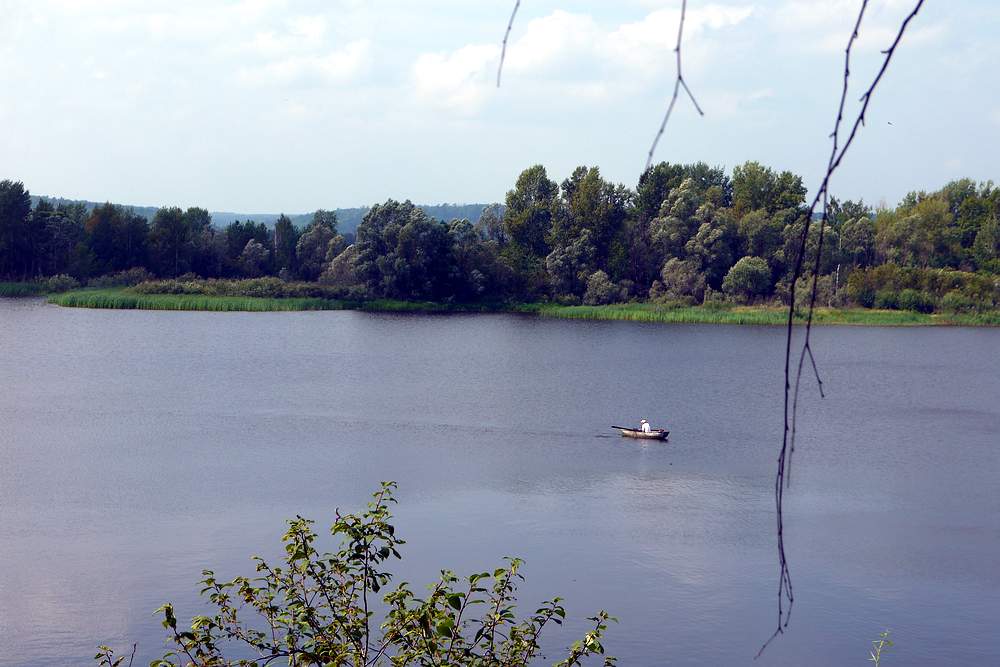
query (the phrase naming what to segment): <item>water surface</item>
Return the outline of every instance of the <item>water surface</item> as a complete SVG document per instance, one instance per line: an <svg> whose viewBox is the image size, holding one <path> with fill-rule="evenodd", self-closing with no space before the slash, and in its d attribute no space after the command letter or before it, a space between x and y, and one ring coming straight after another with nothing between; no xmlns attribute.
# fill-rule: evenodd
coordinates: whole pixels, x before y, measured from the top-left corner
<svg viewBox="0 0 1000 667"><path fill-rule="evenodd" d="M564 596L572 622L547 638L550 657L585 631L585 617L604 607L620 619L605 643L624 665L748 664L775 624L777 580L772 492L774 464L780 437L782 330L773 328L562 321L509 315L397 316L346 312L282 313L180 313L62 309L36 301L1 301L0 316L0 666L86 664L100 642L122 647L138 641L140 665L162 653L163 635L153 609L172 600L183 618L202 611L195 583L206 566L227 577L251 573L249 554L278 555L284 519L300 513L328 525L336 508L357 509L383 478L399 482L398 530L408 541L398 573L419 587L445 567L464 573L491 568L506 554L525 558L524 609L554 595ZM895 642L892 665L1000 664L1000 484L1000 329L819 328L815 345L829 396L821 402L812 386L805 391L785 526L797 601L790 629L757 664L864 665L870 639L888 627ZM607 427L643 417L672 429L671 443L640 443L615 437Z"/></svg>

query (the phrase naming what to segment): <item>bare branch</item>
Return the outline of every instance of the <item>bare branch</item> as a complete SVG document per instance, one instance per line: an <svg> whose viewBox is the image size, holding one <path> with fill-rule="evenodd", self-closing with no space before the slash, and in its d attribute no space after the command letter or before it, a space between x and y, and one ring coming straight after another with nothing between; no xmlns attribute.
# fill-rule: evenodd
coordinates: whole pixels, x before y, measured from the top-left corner
<svg viewBox="0 0 1000 667"><path fill-rule="evenodd" d="M910 23L924 4L924 0L917 0L913 8L902 22L893 43L883 53L884 57L881 67L865 92L860 98L861 108L843 145L839 144L850 75L850 59L869 1L862 0L855 26L846 45L842 93L831 138L832 146L825 174L808 210L798 241L798 251L791 279L787 322L784 377L784 428L775 481L775 494L779 563L778 616L776 630L758 652L758 658L770 643L787 627L794 599L783 539L783 515L782 511L783 491L790 482L790 467L795 437L795 421L800 383L805 357L809 356L822 397L822 384L811 346L811 333L824 235L828 217L827 202L831 177L839 166L865 120L865 116L873 94L884 75L897 47ZM822 200L823 207L817 252L813 267L812 285L804 338L797 370L793 394L790 378L791 354L795 307L795 286L802 274L810 229L816 208Z"/></svg>
<svg viewBox="0 0 1000 667"><path fill-rule="evenodd" d="M520 0L516 0L502 41L501 53L497 73L497 88L499 88L501 84L501 77L504 64L508 40L517 13L520 5Z"/></svg>
<svg viewBox="0 0 1000 667"><path fill-rule="evenodd" d="M676 58L676 76L672 95L666 111L647 155L646 170L651 166L655 151L668 123L682 87L690 99L699 115L704 116L704 113L684 79L682 71L681 52L683 31L686 14L686 0L682 0L682 4L676 44L674 50Z"/></svg>

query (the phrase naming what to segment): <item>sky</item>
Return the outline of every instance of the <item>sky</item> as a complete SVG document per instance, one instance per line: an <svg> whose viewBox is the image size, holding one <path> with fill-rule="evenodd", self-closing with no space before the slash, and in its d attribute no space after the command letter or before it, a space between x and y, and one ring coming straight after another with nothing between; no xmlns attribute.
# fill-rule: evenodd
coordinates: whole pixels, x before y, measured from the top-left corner
<svg viewBox="0 0 1000 667"><path fill-rule="evenodd" d="M289 212L367 205L392 197L421 203L501 201L521 170L540 162L558 182L579 165L598 165L606 179L635 186L672 89L679 0L522 0L510 38L501 88L494 84L501 43L513 0L0 0L0 178L23 180L32 193L143 205L179 205L240 212ZM733 166L750 159L801 174L812 191L825 166L842 78L844 49L860 0L689 0L682 55L685 78L706 113L703 118L682 98L655 155L657 160ZM831 186L837 196L893 205L910 190L935 189L958 177L1000 180L1000 40L1000 3L995 0L928 0L913 23L874 99L863 130ZM871 0L852 66L851 112L913 0Z"/></svg>

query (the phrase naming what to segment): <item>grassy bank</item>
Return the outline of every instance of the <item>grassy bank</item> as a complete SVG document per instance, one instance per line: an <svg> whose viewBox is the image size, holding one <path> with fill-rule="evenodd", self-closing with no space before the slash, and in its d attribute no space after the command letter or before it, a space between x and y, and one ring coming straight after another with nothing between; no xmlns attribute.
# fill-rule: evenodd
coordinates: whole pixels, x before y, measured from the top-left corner
<svg viewBox="0 0 1000 667"><path fill-rule="evenodd" d="M278 298L204 295L190 294L140 294L126 288L109 288L105 289L85 289L50 295L48 299L49 303L67 307L110 309L234 312L242 311L257 312L284 311L355 310L374 312L407 313L487 312L498 310L487 305L456 305L383 299L362 301L301 297Z"/></svg>
<svg viewBox="0 0 1000 667"><path fill-rule="evenodd" d="M343 302L316 298L273 298L161 294L136 294L123 289L88 289L50 295L47 301L61 306L106 309L168 310L187 311L252 311L257 312L274 311L331 310L345 309Z"/></svg>
<svg viewBox="0 0 1000 667"><path fill-rule="evenodd" d="M47 286L41 283L27 282L0 282L0 297L17 298L36 296L43 296L47 291Z"/></svg>
<svg viewBox="0 0 1000 667"><path fill-rule="evenodd" d="M522 304L508 305L486 304L447 304L390 300L355 301L319 298L277 298L172 294L138 294L126 288L78 290L49 296L49 302L62 306L90 308L195 311L252 311L357 310L371 312L409 313L510 312L566 319L611 320L665 323L701 323L743 325L784 325L788 312L781 307L761 306L698 306L678 307L644 303L597 306L563 306L551 304ZM972 326L1000 326L1000 312L969 314L924 314L908 311L853 308L834 309L817 308L813 322L822 325L914 326L941 325Z"/></svg>
<svg viewBox="0 0 1000 667"><path fill-rule="evenodd" d="M787 321L787 310L779 307L763 306L738 306L726 307L706 306L668 307L655 304L640 303L603 306L567 306L545 305L535 309L540 315L567 319L618 320L665 323L702 323L748 325L784 325ZM824 325L913 326L941 325L982 326L1000 326L1000 312L969 314L948 313L924 314L910 311L855 308L817 308L814 314L814 323ZM806 322L804 313L796 317L797 322Z"/></svg>

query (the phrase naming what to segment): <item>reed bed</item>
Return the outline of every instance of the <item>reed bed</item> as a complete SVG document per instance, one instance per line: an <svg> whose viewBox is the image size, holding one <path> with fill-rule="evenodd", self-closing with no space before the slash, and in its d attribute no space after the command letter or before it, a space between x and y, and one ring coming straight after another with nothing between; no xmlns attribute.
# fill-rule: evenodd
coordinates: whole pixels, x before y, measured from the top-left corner
<svg viewBox="0 0 1000 667"><path fill-rule="evenodd" d="M759 306L687 306L675 307L641 303L600 306L575 306L541 305L531 311L543 316L569 319L616 320L664 323L694 323L777 326L787 324L787 310L779 307ZM957 314L942 313L926 314L909 311L854 308L833 309L829 308L817 308L814 313L813 322L822 325L895 326L953 325L958 326L1000 326L1000 312ZM796 314L795 321L800 324L806 321L805 311Z"/></svg>
<svg viewBox="0 0 1000 667"><path fill-rule="evenodd" d="M106 289L87 289L51 295L47 301L60 306L85 308L111 309L236 312L241 311L258 312L324 310L356 310L369 312L412 313L483 312L497 309L486 305L464 305L382 299L363 301L308 297L283 297L279 298L193 294L142 293L130 288L110 288Z"/></svg>
<svg viewBox="0 0 1000 667"><path fill-rule="evenodd" d="M456 304L379 299L363 301L308 297L288 297L282 298L188 294L143 294L127 288L77 290L49 296L48 302L62 306L90 308L191 311L252 312L285 311L352 310L387 313L460 313L511 312L567 319L632 321L636 322L780 326L787 322L787 310L773 306L740 306L712 304L701 306L685 306L638 303L597 306L566 306L542 303L510 304ZM1000 312L923 314L909 311L854 308L835 309L816 308L813 322L823 325L898 326L944 325L965 326L1000 326ZM806 315L802 311L795 320L803 324ZM14 283L18 287L32 284ZM11 283L0 283L0 288Z"/></svg>
<svg viewBox="0 0 1000 667"><path fill-rule="evenodd" d="M46 285L42 283L16 282L0 282L0 297L17 298L37 296L43 296L48 290Z"/></svg>
<svg viewBox="0 0 1000 667"><path fill-rule="evenodd" d="M105 309L161 310L188 311L220 311L225 312L248 311L253 312L323 310L342 310L347 306L343 301L318 298L273 298L217 296L170 294L137 294L121 290L82 290L49 296L49 302L60 306Z"/></svg>

